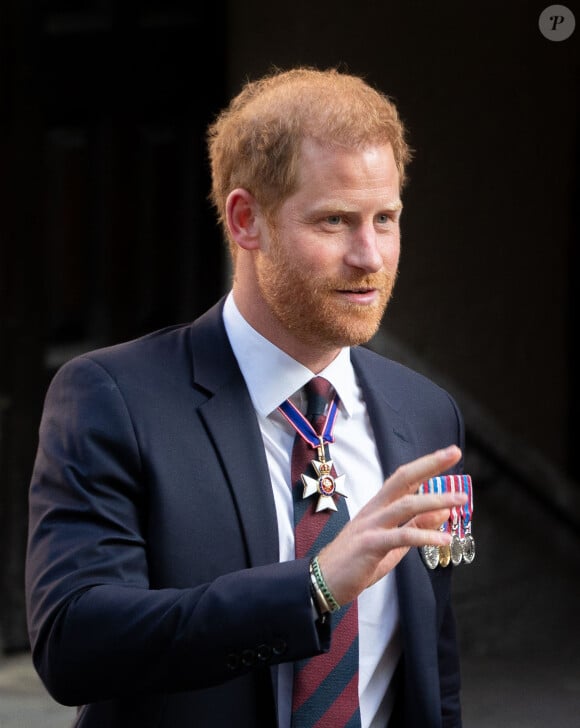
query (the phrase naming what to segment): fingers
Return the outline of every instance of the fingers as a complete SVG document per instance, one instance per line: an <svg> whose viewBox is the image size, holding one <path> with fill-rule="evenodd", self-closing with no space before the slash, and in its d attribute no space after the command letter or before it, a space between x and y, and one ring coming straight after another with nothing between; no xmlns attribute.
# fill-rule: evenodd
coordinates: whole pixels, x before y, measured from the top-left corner
<svg viewBox="0 0 580 728"><path fill-rule="evenodd" d="M434 509L449 508L463 504L465 500L464 494L434 494L417 494L420 484L452 467L461 459L461 451L457 446L453 445L447 448L439 450L402 465L386 480L381 490L363 509L364 514L379 519L383 527L392 527L399 526L416 516Z"/></svg>
<svg viewBox="0 0 580 728"><path fill-rule="evenodd" d="M386 480L381 489L344 528L338 536L319 553L319 563L328 585L340 604L354 599L363 590L394 568L411 547L429 545L441 546L449 543L450 535L440 530L440 525L447 520L451 509L463 505L468 497L462 492L432 493L418 493L420 484L444 472L455 465L461 459L461 450L454 445L418 458L401 466Z"/></svg>
<svg viewBox="0 0 580 728"><path fill-rule="evenodd" d="M450 508L445 508L418 515L413 520L410 525L414 525L421 529L438 529L449 520L450 512Z"/></svg>
<svg viewBox="0 0 580 728"><path fill-rule="evenodd" d="M396 529L384 529L386 550L403 546L407 547L429 545L441 546L450 544L451 536L448 532L440 530L441 521L437 521L437 525L429 526L418 523L418 519L413 519L412 521Z"/></svg>
<svg viewBox="0 0 580 728"><path fill-rule="evenodd" d="M455 444L444 449L433 452L401 466L387 480L385 484L389 484L389 489L394 495L398 494L402 495L406 492L414 494L421 482L436 476L456 464L461 459L461 451Z"/></svg>
<svg viewBox="0 0 580 728"><path fill-rule="evenodd" d="M383 527L403 526L412 520L418 525L427 523L426 518L432 523L442 512L444 516L434 527L439 527L449 516L449 509L461 506L465 504L467 497L464 492L450 492L437 494L423 494L415 493L411 495L405 495L390 503L382 512L384 520ZM423 521L417 521L420 517Z"/></svg>

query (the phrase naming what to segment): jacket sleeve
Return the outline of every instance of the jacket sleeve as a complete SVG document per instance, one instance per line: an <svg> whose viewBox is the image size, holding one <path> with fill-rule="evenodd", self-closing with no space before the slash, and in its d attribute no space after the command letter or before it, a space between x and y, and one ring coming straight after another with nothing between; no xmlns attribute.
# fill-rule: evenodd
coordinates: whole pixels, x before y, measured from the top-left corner
<svg viewBox="0 0 580 728"><path fill-rule="evenodd" d="M254 669L315 654L328 648L329 629L313 622L307 562L303 560L246 568L223 574L209 582L186 588L151 588L149 574L146 523L152 519L148 511L147 474L132 415L115 381L101 365L86 356L66 364L57 374L48 390L39 435L39 445L30 488L29 538L26 571L27 614L35 667L52 696L62 704L77 705L148 691L192 690L221 683Z"/></svg>

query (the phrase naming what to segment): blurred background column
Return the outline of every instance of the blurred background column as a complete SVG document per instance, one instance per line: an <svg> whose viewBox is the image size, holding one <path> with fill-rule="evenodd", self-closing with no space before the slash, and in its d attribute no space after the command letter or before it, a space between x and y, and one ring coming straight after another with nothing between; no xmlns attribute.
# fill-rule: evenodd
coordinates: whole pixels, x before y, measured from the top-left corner
<svg viewBox="0 0 580 728"><path fill-rule="evenodd" d="M92 348L121 341L167 325L189 321L216 301L226 285L223 244L207 199L209 174L205 151L205 128L224 101L227 20L222 0L203 5L184 0L44 0L5 0L0 7L0 554L0 628L5 652L28 648L24 616L24 560L27 526L27 496L44 393L55 370L70 357Z"/></svg>
<svg viewBox="0 0 580 728"><path fill-rule="evenodd" d="M27 514L27 491L44 387L43 347L46 304L42 283L44 255L41 227L41 194L42 124L40 111L37 67L39 28L34 4L28 0L19 1L17 10L13 3L3 3L0 12L0 272L0 615L0 637L6 652L23 649L28 643L24 616L23 577Z"/></svg>

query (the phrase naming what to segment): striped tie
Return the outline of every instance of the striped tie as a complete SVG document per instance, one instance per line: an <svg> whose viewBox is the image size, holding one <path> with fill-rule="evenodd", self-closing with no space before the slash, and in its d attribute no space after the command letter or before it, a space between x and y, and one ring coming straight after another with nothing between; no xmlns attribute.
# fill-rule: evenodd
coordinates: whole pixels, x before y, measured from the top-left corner
<svg viewBox="0 0 580 728"><path fill-rule="evenodd" d="M357 601L355 600L332 615L333 627L330 651L309 659L296 662L294 668L294 680L292 728L361 728L358 701L358 614ZM322 510L316 513L317 497L303 498L302 473L316 477L311 461L317 459L316 451L298 433L293 444L291 475L293 486L296 557L313 556L335 537L349 519L345 498L335 493L333 497L337 510ZM330 398L331 384L323 378L317 376L305 386L308 402L306 416L318 434L322 434L325 423L324 413ZM326 458L330 458L325 444ZM332 476L337 477L333 467Z"/></svg>

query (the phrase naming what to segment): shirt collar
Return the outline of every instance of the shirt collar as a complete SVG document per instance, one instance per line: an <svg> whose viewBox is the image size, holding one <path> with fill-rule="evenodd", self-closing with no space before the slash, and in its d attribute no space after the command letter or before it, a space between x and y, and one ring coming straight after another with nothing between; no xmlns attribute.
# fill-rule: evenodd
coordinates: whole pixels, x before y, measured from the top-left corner
<svg viewBox="0 0 580 728"><path fill-rule="evenodd" d="M224 323L229 340L247 386L255 409L261 415L266 417L276 410L282 402L296 394L315 374L310 370L284 352L250 326L240 313L231 292L227 296L223 310ZM350 359L350 348L344 347L333 361L319 375L328 379L339 396L343 413L348 417L353 412L356 394L356 385L354 372Z"/></svg>

